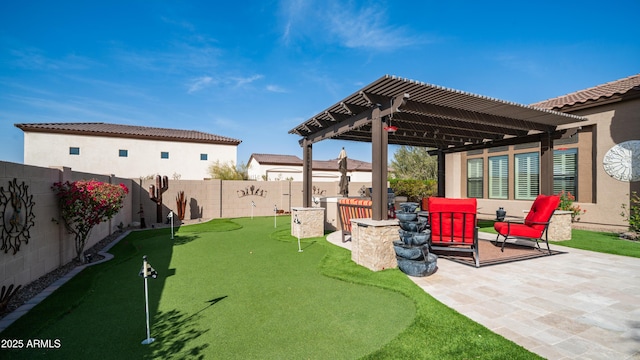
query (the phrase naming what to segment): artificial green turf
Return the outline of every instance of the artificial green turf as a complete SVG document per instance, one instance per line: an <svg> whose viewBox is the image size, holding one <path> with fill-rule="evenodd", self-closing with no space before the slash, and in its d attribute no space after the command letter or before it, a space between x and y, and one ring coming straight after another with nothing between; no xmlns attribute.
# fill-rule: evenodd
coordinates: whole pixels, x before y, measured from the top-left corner
<svg viewBox="0 0 640 360"><path fill-rule="evenodd" d="M554 244L574 248L604 253L640 258L640 242L620 239L617 233L595 232L583 230L572 229L572 240L549 242Z"/></svg>
<svg viewBox="0 0 640 360"><path fill-rule="evenodd" d="M323 238L301 239L302 253L298 252L297 239L291 236L287 217L283 217L282 224L275 230L270 218L217 220L197 226L207 227L206 233L195 227L181 227L173 241L167 229L131 233L111 250L116 259L85 270L1 334L3 338L30 339L61 339L62 348L54 350L6 351L6 358L99 358L226 359L230 358L405 359L529 359L537 356L463 316L433 299L397 269L373 272L352 262L348 251L330 244ZM159 278L149 282L154 343L146 346L139 343L145 336L142 282L137 276L143 254L147 254L150 262L159 273Z"/></svg>
<svg viewBox="0 0 640 360"><path fill-rule="evenodd" d="M201 232L191 227L181 227L172 241L166 229L132 233L112 249L116 259L85 270L4 332L2 338L18 338L61 339L61 349L9 351L7 358L97 358L105 359L140 358L182 359L187 358L333 358L358 358L374 351L406 328L415 317L414 301L396 292L342 281L320 275L318 267L328 248L323 238L302 240L303 252L298 252L297 239L287 235L289 218L283 218L278 229L273 228L272 218L255 218L230 221L220 220L205 224L207 231ZM143 254L159 273L158 279L149 279L152 335L157 340L149 346L139 344L145 337L143 280L138 277Z"/></svg>

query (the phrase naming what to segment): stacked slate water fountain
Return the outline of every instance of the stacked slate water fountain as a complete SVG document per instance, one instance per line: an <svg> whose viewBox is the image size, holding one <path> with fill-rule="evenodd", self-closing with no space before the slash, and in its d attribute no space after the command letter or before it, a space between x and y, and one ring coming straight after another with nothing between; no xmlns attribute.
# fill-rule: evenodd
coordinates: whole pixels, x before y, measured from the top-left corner
<svg viewBox="0 0 640 360"><path fill-rule="evenodd" d="M400 225L400 241L393 242L399 269L408 275L413 276L427 276L435 272L437 265L437 255L429 253L429 240L431 236L431 231L427 219L419 216L415 209L419 208L417 203L408 202L400 204L401 211L396 211L396 217L399 221Z"/></svg>

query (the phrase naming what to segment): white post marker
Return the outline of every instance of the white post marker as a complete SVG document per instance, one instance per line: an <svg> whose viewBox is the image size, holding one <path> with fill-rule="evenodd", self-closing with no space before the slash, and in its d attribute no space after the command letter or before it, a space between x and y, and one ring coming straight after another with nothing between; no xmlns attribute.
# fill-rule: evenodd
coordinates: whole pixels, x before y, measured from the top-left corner
<svg viewBox="0 0 640 360"><path fill-rule="evenodd" d="M170 218L171 226L171 239L174 239L174 214L172 210L171 210L168 215L169 220Z"/></svg>
<svg viewBox="0 0 640 360"><path fill-rule="evenodd" d="M298 248L298 252L303 252L302 248L301 250L300 239L300 234L301 222L298 217L298 216L297 212L294 217L294 224L296 224L298 228L297 230Z"/></svg>
<svg viewBox="0 0 640 360"><path fill-rule="evenodd" d="M144 345L148 345L155 341L155 339L150 337L149 307L148 292L148 277L157 278L157 273L151 266L147 261L147 257L146 254L143 258L143 266L139 274L139 275L144 277L145 306L146 320L146 324L147 338L141 342Z"/></svg>
<svg viewBox="0 0 640 360"><path fill-rule="evenodd" d="M277 228L277 214L278 208L277 210L277 205L274 205L274 228Z"/></svg>
<svg viewBox="0 0 640 360"><path fill-rule="evenodd" d="M253 221L253 211L256 206L254 201L251 201L251 218Z"/></svg>

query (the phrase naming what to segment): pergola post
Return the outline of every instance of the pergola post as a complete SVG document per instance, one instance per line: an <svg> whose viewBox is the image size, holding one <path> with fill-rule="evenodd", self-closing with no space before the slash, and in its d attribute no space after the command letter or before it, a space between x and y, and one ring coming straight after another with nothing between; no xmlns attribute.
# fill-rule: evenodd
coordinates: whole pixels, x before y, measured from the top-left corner
<svg viewBox="0 0 640 360"><path fill-rule="evenodd" d="M553 195L553 184L554 180L553 175L553 139L550 132L546 134L548 135L542 137L540 143L540 194L549 195Z"/></svg>
<svg viewBox="0 0 640 360"><path fill-rule="evenodd" d="M302 144L303 152L303 207L307 208L312 206L312 153L312 143L304 139Z"/></svg>
<svg viewBox="0 0 640 360"><path fill-rule="evenodd" d="M383 128L383 124L379 109L374 109L372 116L372 220L388 220L388 212L387 173L388 167L387 163L388 155L388 133Z"/></svg>
<svg viewBox="0 0 640 360"><path fill-rule="evenodd" d="M445 197L446 193L445 174L445 155L442 149L439 148L437 151L437 179L438 197Z"/></svg>

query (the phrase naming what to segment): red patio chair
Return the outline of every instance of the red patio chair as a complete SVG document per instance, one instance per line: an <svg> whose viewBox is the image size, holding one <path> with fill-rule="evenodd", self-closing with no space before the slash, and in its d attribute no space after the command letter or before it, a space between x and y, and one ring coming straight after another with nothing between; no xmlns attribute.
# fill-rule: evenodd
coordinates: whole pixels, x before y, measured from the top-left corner
<svg viewBox="0 0 640 360"><path fill-rule="evenodd" d="M547 231L552 215L559 205L560 199L558 195L539 195L533 203L529 212L524 220L524 223L515 223L510 221L502 222L496 222L493 227L498 233L496 239L496 243L501 235L505 238L500 249L503 251L508 238L517 238L535 242L538 248L540 249L539 241L545 242L550 255L551 252L548 241ZM544 239L541 237L544 233Z"/></svg>
<svg viewBox="0 0 640 360"><path fill-rule="evenodd" d="M479 267L478 239L477 214L477 201L475 198L467 199L460 199L432 197L428 199L428 205L429 219L431 227L431 237L430 246L431 250L453 251L471 252L474 258L476 267Z"/></svg>

